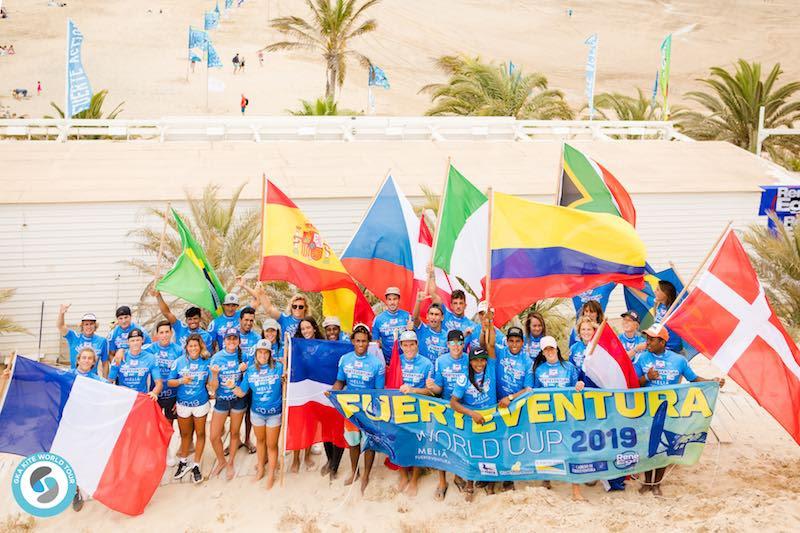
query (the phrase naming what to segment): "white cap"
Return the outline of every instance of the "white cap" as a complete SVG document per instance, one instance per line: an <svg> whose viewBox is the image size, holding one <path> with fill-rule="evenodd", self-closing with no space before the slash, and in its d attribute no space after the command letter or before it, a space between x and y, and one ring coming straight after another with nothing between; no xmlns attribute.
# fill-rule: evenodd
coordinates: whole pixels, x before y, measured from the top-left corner
<svg viewBox="0 0 800 533"><path fill-rule="evenodd" d="M399 288L394 286L389 286L385 291L385 296L392 295L397 295L398 297L402 295Z"/></svg>
<svg viewBox="0 0 800 533"><path fill-rule="evenodd" d="M96 315L92 313L85 313L82 317L81 321L97 321Z"/></svg>
<svg viewBox="0 0 800 533"><path fill-rule="evenodd" d="M272 351L272 347L270 342L266 339L260 339L257 343L255 347L256 350L262 349L266 349Z"/></svg>
<svg viewBox="0 0 800 533"><path fill-rule="evenodd" d="M337 326L341 328L341 320L336 316L329 316L324 319L322 323L322 327L325 328L329 326Z"/></svg>
<svg viewBox="0 0 800 533"><path fill-rule="evenodd" d="M555 338L551 336L543 336L540 341L540 349L543 350L548 347L557 348L557 343Z"/></svg>
<svg viewBox="0 0 800 533"><path fill-rule="evenodd" d="M487 310L487 303L485 300L478 302L478 312L486 312Z"/></svg>
<svg viewBox="0 0 800 533"><path fill-rule="evenodd" d="M262 326L262 330L274 329L279 331L280 330L280 326L277 320L270 318L263 320Z"/></svg>
<svg viewBox="0 0 800 533"><path fill-rule="evenodd" d="M239 299L237 295L233 293L228 293L225 297L223 303L223 305L228 305L230 304L239 306Z"/></svg>
<svg viewBox="0 0 800 533"><path fill-rule="evenodd" d="M410 330L406 330L402 332L401 332L399 336L399 341L403 342L404 341L419 341L415 332Z"/></svg>

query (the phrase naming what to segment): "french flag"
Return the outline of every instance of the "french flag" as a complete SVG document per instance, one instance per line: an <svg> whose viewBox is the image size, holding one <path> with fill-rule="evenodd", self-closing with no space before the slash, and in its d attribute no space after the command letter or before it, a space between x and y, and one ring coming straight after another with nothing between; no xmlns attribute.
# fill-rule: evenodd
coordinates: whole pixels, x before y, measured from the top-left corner
<svg viewBox="0 0 800 533"><path fill-rule="evenodd" d="M18 356L15 360L10 384L0 410L0 451L24 456L47 451L60 455L73 466L80 489L113 510L130 515L141 515L158 486L166 466L166 452L173 430L153 400L132 390L77 375Z"/></svg>
<svg viewBox="0 0 800 533"><path fill-rule="evenodd" d="M290 377L286 392L287 415L286 450L301 450L319 442L330 442L342 448L347 447L343 434L344 428L344 419L332 405L324 393L331 389L336 380L339 360L344 354L353 351L353 345L347 342L292 338L291 342L290 357Z"/></svg>
<svg viewBox="0 0 800 533"><path fill-rule="evenodd" d="M587 350L587 356L584 362L583 370L585 384L590 387L613 389L626 389L639 387L639 381L632 363L621 343L611 327L604 321L592 342L596 344L592 352L590 346Z"/></svg>

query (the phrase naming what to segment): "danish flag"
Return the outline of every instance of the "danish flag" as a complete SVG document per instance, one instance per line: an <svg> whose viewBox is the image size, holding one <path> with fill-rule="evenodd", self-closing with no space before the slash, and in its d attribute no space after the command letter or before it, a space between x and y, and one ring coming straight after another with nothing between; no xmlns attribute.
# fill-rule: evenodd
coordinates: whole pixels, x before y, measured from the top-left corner
<svg viewBox="0 0 800 533"><path fill-rule="evenodd" d="M786 429L796 442L800 445L800 350L785 330L771 306L743 247L733 231L729 230L696 286L668 319L668 326L708 357L746 391Z"/></svg>

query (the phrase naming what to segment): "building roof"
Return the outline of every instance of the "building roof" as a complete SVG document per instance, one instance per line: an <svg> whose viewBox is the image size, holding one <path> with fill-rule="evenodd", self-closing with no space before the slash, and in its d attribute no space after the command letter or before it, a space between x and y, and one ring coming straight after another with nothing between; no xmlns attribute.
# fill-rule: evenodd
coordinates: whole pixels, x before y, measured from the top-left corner
<svg viewBox="0 0 800 533"><path fill-rule="evenodd" d="M555 194L560 150L560 141L517 142L513 141L395 141L347 142L317 141L245 142L159 142L71 141L67 142L11 141L0 143L0 182L3 190L0 203L58 203L182 200L187 189L195 191L208 183L220 184L223 198L242 182L247 182L242 198L260 198L261 192L260 176L264 173L293 198L371 197L389 170L408 195L418 195L422 184L437 192L442 184L448 157L460 171L482 189L492 185L496 190L522 195ZM758 192L760 185L788 182L797 183L797 179L773 163L725 142L680 142L632 140L628 141L575 141L571 143L607 167L632 194L714 192Z"/></svg>

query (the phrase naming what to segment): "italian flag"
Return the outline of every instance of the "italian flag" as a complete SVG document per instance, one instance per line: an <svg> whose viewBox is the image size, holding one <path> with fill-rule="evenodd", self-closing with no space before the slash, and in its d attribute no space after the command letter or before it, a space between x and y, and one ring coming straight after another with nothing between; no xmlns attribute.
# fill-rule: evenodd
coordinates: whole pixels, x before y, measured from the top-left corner
<svg viewBox="0 0 800 533"><path fill-rule="evenodd" d="M486 250L488 235L488 198L451 165L448 174L440 210L433 260L434 266L440 268L450 275L461 279L478 295L482 294L481 282L486 276Z"/></svg>

